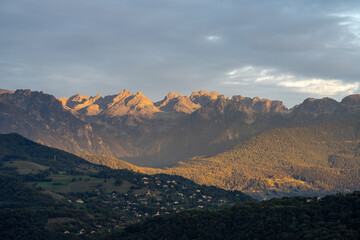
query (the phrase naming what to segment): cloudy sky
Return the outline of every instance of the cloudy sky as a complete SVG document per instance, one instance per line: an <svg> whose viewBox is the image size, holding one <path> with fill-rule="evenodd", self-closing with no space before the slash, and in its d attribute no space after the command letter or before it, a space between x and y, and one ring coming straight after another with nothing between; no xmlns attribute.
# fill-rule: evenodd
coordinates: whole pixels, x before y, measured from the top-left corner
<svg viewBox="0 0 360 240"><path fill-rule="evenodd" d="M360 2L343 0L262 0L120 0L0 0L0 87L11 90L28 88L53 94L57 97L66 97L79 93L86 95L113 95L124 89L134 92L141 91L153 101L161 100L170 90L187 95L200 89L213 90L230 97L234 95L275 99L282 100L289 108L309 97L321 98L327 96L340 100L347 95L360 92Z"/></svg>

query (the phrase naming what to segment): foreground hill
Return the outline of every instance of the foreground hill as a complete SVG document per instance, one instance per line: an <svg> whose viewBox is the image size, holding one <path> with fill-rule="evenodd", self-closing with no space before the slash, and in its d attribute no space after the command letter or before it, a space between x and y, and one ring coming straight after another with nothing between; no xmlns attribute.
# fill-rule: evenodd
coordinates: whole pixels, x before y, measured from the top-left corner
<svg viewBox="0 0 360 240"><path fill-rule="evenodd" d="M19 160L30 161L49 167L63 169L76 169L82 166L88 168L94 167L96 166L79 157L61 150L44 146L38 143L29 140L17 134L0 134L0 156L3 161L11 161L15 159Z"/></svg>
<svg viewBox="0 0 360 240"><path fill-rule="evenodd" d="M50 148L28 140L17 134L0 135L0 225L1 237L6 239L97 239L105 232L111 232L147 217L178 212L187 209L197 208L208 209L218 209L236 202L254 201L252 198L238 191L228 191L214 187L202 186L182 177L159 174L153 176L136 173L126 170L115 170L102 166L96 165L76 156L54 148Z"/></svg>
<svg viewBox="0 0 360 240"><path fill-rule="evenodd" d="M354 240L360 238L360 192L354 192L353 194L328 196L321 199L313 198L306 199L298 197L277 199L253 204L237 205L230 208L218 211L204 211L198 210L188 211L177 214L149 219L142 223L137 224L128 227L123 231L115 235L111 235L104 239L116 239L131 240L152 239L161 240L170 239L174 240L181 239L206 239L210 240L221 239L307 239L343 239Z"/></svg>

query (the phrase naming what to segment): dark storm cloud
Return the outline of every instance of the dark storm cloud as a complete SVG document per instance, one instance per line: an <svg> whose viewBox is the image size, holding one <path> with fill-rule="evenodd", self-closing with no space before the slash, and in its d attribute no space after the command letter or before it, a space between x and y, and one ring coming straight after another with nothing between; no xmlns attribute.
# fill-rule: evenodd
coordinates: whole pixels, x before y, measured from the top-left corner
<svg viewBox="0 0 360 240"><path fill-rule="evenodd" d="M126 1L104 0L78 0L66 1L44 0L2 0L0 4L0 87L9 89L28 88L49 92L60 98L77 93L93 95L99 92L104 95L118 93L125 87L131 91L141 91L153 100L161 99L169 90L186 94L199 89L215 90L229 96L237 94L281 99L290 106L309 96L319 97L328 95L337 98L358 91L360 75L358 64L360 60L360 4L355 1L259 1L152 0L130 0Z"/></svg>

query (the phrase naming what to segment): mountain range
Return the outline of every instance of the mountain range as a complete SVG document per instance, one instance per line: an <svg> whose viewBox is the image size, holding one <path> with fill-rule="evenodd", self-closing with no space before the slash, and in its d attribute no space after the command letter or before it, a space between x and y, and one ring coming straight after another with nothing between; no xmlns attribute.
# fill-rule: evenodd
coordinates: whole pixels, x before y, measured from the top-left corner
<svg viewBox="0 0 360 240"><path fill-rule="evenodd" d="M359 138L360 94L345 97L340 103L330 98L317 99L309 98L289 110L282 102L265 99L236 96L229 98L214 92L198 91L186 96L171 92L161 101L153 102L140 92L134 94L124 89L118 95L89 97L78 94L67 98L57 99L53 96L41 92L26 90L7 91L0 90L0 133L16 132L39 143L65 150L78 155L88 156L90 160L116 168L120 167L145 172L163 172L185 176L199 183L218 186L228 189L242 190L250 194L262 196L273 196L320 192L324 193L357 189L359 186L354 181L359 177Z"/></svg>
<svg viewBox="0 0 360 240"><path fill-rule="evenodd" d="M14 92L4 92L0 94L1 114L1 133L15 132L41 143L77 154L92 154L109 156L119 158L140 166L159 167L169 166L181 160L198 155L211 155L222 151L232 146L240 140L245 139L266 129L272 128L274 124L268 123L275 114L279 119L288 111L282 103L278 101L244 98L237 96L229 99L215 92L207 92L203 90L192 93L190 97L170 92L161 102L153 103L140 92L133 94L125 90L116 95L102 97L98 95L94 97L83 96L78 94L69 98L56 100L53 96L39 92L27 90L18 90ZM261 115L267 116L264 120ZM275 127L282 125L278 123Z"/></svg>

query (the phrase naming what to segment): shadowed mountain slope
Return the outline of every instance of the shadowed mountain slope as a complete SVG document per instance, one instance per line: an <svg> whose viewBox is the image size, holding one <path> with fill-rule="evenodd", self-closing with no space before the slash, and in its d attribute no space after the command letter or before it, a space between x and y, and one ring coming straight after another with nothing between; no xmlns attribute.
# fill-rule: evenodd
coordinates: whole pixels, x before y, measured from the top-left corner
<svg viewBox="0 0 360 240"><path fill-rule="evenodd" d="M103 154L107 152L111 154L111 151L124 151L121 146L110 146L103 142L111 142L111 136L102 136L102 132L95 126L78 118L68 111L64 109L59 101L53 96L39 92L27 90L18 90L13 93L0 94L0 133L9 133L13 132L18 133L30 139L48 146L54 147L78 154L90 153Z"/></svg>

